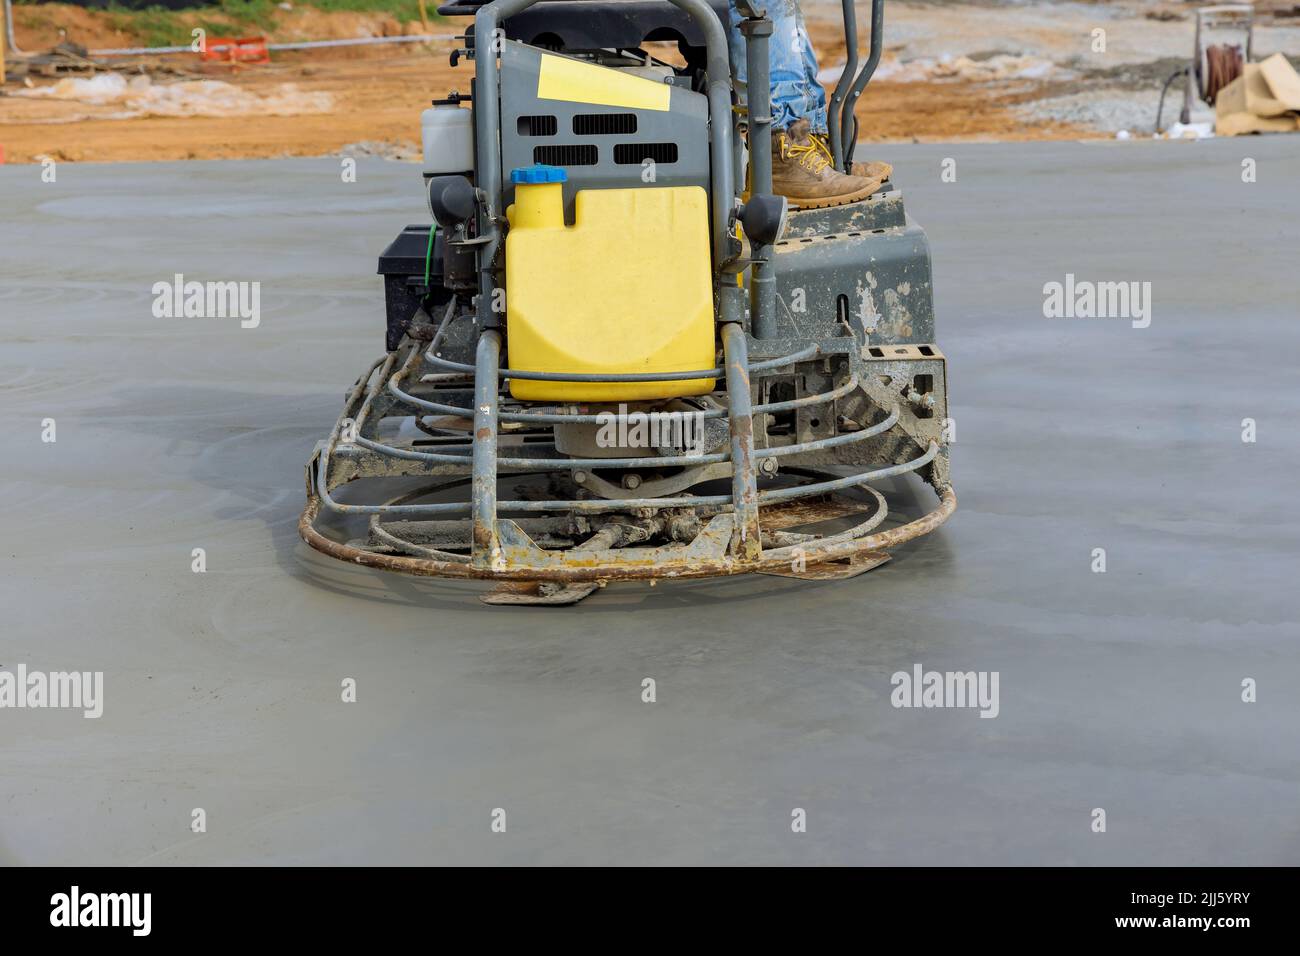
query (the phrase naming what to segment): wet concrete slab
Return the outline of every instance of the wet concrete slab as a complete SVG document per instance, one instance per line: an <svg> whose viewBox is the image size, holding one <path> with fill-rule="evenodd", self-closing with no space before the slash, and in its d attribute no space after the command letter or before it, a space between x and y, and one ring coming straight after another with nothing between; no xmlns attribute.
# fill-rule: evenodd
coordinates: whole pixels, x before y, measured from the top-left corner
<svg viewBox="0 0 1300 956"><path fill-rule="evenodd" d="M609 588L574 609L483 608L476 585L407 580L334 563L298 543L304 462L338 414L344 390L383 346L383 303L374 258L405 223L425 220L417 166L362 161L356 183L343 182L338 159L59 167L53 184L35 167L0 167L5 248L0 260L0 447L4 448L0 668L104 671L104 713L0 709L0 863L533 863L1300 864L1300 655L1297 622L1300 308L1293 269L1300 243L1300 157L1294 136L1204 142L890 146L866 151L894 163L910 209L932 236L940 344L949 358L958 514L942 529L856 581L805 583L770 577ZM185 278L261 282L261 320L155 318L153 285ZM1044 285L1076 280L1151 282L1151 321L1044 317ZM892 674L922 670L998 672L998 710L894 708ZM888 489L904 512L932 504L928 489L899 481ZM191 571L193 548L206 549L207 573ZM791 832L794 808L806 810L807 832ZM340 701L344 679L356 680L356 703ZM206 833L190 831L195 807L206 811ZM1242 442L1244 418L1257 421L1257 441ZM1255 160L1256 182L1242 182L1242 160ZM1245 679L1256 681L1257 702L1241 701ZM642 702L644 679L655 680L656 703ZM40 440L49 417L58 440Z"/></svg>

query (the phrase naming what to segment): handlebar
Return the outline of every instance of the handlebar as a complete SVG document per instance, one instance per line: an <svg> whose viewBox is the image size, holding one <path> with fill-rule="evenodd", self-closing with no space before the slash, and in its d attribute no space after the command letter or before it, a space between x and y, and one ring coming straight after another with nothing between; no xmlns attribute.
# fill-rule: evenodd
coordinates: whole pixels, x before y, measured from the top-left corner
<svg viewBox="0 0 1300 956"><path fill-rule="evenodd" d="M854 76L858 63L856 11L854 0L842 0L847 60L828 105L828 122L830 137L830 147L838 168L847 173L851 168L856 142L857 124L855 114L856 103L872 77L879 63L883 48L884 0L872 0L870 47L868 58L860 73Z"/></svg>

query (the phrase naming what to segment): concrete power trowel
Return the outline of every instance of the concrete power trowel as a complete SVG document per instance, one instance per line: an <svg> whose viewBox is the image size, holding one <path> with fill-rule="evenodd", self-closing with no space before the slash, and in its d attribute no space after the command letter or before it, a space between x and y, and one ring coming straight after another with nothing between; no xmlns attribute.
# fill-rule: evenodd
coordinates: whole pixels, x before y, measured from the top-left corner
<svg viewBox="0 0 1300 956"><path fill-rule="evenodd" d="M387 350L350 389L341 418L309 462L301 535L312 547L342 560L408 574L493 580L482 600L492 604L572 604L612 581L766 573L808 579L851 578L888 560L887 550L938 528L956 508L947 455L945 359L935 343L929 248L925 234L905 213L901 192L889 181L867 199L829 208L794 208L773 193L768 45L773 25L755 0L737 2L748 80L742 89L729 72L726 0L499 0L481 5L458 0L439 13L474 18L451 62L474 64L471 95L451 94L424 112L425 176L432 224L408 226L380 257L387 307ZM871 48L860 70L854 0L843 0L847 63L829 102L829 150L838 169L851 169L857 132L854 108L881 56L884 0L872 0ZM871 484L911 472L920 475L937 493L938 506L910 520L890 520L886 497Z"/></svg>

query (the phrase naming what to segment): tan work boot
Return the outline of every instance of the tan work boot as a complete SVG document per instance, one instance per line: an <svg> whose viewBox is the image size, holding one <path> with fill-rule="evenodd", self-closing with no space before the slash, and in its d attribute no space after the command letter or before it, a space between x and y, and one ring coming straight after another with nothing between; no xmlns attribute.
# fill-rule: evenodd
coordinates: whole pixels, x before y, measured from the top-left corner
<svg viewBox="0 0 1300 956"><path fill-rule="evenodd" d="M874 162L853 162L851 170L852 175L863 178L878 179L882 182L888 179L892 173L892 167L889 163L873 161Z"/></svg>
<svg viewBox="0 0 1300 956"><path fill-rule="evenodd" d="M840 205L864 199L880 188L884 178L862 177L842 173L834 169L831 153L822 138L810 136L810 123L805 119L796 121L788 130L774 131L772 135L772 166L773 192L786 197L791 205L798 208L819 208Z"/></svg>

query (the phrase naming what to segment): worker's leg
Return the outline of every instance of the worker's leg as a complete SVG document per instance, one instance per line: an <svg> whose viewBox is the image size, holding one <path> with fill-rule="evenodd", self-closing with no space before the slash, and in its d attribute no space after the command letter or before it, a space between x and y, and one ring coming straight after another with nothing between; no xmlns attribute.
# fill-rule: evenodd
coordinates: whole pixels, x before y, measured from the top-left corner
<svg viewBox="0 0 1300 956"><path fill-rule="evenodd" d="M787 129L799 119L808 119L812 134L825 135L827 130L826 95L817 78L818 65L797 0L754 0L760 6L766 5L768 18L773 22L773 34L769 40L771 104L775 130ZM730 7L731 28L730 47L733 74L743 95L746 78L745 43L737 28L742 18L732 0Z"/></svg>
<svg viewBox="0 0 1300 956"><path fill-rule="evenodd" d="M772 116L773 189L799 207L833 206L865 198L879 188L884 177L848 175L835 170L825 139L827 132L826 95L817 78L817 62L797 0L757 0L759 5L765 5L774 28L769 47ZM733 76L743 103L746 77L745 40L738 28L742 17L732 0L730 7L730 51Z"/></svg>

